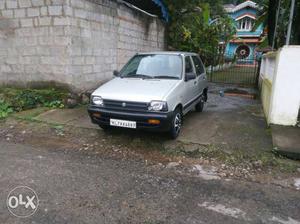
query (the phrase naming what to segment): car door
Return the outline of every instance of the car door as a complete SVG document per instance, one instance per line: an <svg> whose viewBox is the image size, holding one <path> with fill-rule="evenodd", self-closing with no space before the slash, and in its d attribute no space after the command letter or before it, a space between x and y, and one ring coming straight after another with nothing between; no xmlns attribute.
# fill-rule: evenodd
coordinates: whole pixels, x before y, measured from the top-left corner
<svg viewBox="0 0 300 224"><path fill-rule="evenodd" d="M184 100L183 105L184 103L184 110L187 110L192 104L196 96L197 92L197 81L196 79L193 79L189 80L185 80L185 93L183 98ZM195 74L195 70L193 65L192 60L190 56L185 56L185 77L186 75L186 74L193 73Z"/></svg>
<svg viewBox="0 0 300 224"><path fill-rule="evenodd" d="M201 94L206 87L207 85L207 79L205 71L205 69L201 60L198 56L194 55L193 57L192 55L192 60L196 71L197 79L196 77L197 83L197 95Z"/></svg>

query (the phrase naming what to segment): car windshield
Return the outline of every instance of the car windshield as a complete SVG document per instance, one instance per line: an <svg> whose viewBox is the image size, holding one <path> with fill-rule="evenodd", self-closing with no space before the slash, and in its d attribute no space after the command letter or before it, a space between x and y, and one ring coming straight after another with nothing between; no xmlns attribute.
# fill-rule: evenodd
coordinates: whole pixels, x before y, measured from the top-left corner
<svg viewBox="0 0 300 224"><path fill-rule="evenodd" d="M135 77L147 79L147 78L152 79L152 78L163 79L180 79L182 75L182 60L181 56L177 55L165 55L154 54L152 55L138 55L132 58L124 68L120 71L120 76L124 78L130 78Z"/></svg>

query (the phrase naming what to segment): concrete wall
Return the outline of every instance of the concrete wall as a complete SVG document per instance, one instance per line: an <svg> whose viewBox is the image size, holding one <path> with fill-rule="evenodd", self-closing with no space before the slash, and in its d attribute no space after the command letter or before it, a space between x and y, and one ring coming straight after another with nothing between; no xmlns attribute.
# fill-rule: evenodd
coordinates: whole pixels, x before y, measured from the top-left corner
<svg viewBox="0 0 300 224"><path fill-rule="evenodd" d="M264 109L268 123L282 125L289 125L293 126L297 124L297 120L300 106L300 65L299 61L300 55L300 46L286 46L277 52L273 52L263 56L260 74L260 83L262 100Z"/></svg>
<svg viewBox="0 0 300 224"><path fill-rule="evenodd" d="M34 86L46 85L50 82L70 87L74 91L79 92L94 88L112 77L112 70L121 68L127 60L137 52L145 51L161 50L165 49L164 26L158 19L143 14L113 0L0 0L0 85Z"/></svg>

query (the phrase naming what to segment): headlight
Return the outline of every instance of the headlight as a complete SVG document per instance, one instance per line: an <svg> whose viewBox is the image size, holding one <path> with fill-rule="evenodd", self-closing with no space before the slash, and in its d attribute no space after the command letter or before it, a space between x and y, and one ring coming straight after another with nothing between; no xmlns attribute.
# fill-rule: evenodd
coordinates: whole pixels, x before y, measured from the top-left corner
<svg viewBox="0 0 300 224"><path fill-rule="evenodd" d="M101 97L97 96L93 96L92 99L92 103L98 106L103 106L103 99Z"/></svg>
<svg viewBox="0 0 300 224"><path fill-rule="evenodd" d="M167 103L162 101L151 101L148 108L149 111L166 111L168 110Z"/></svg>

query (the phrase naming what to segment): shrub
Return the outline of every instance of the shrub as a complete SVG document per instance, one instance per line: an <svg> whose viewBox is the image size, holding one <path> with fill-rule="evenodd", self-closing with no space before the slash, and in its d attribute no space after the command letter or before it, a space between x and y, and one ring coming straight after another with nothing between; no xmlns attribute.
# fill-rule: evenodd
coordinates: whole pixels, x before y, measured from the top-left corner
<svg viewBox="0 0 300 224"><path fill-rule="evenodd" d="M63 108L64 104L63 103L67 96L68 92L60 90L54 89L24 89L4 88L0 88L0 100L2 103L3 111L8 110L16 111L16 112L34 108L42 106L46 107L55 108Z"/></svg>
<svg viewBox="0 0 300 224"><path fill-rule="evenodd" d="M13 109L6 103L2 100L0 100L0 119L2 119L6 117L11 113L13 112Z"/></svg>

